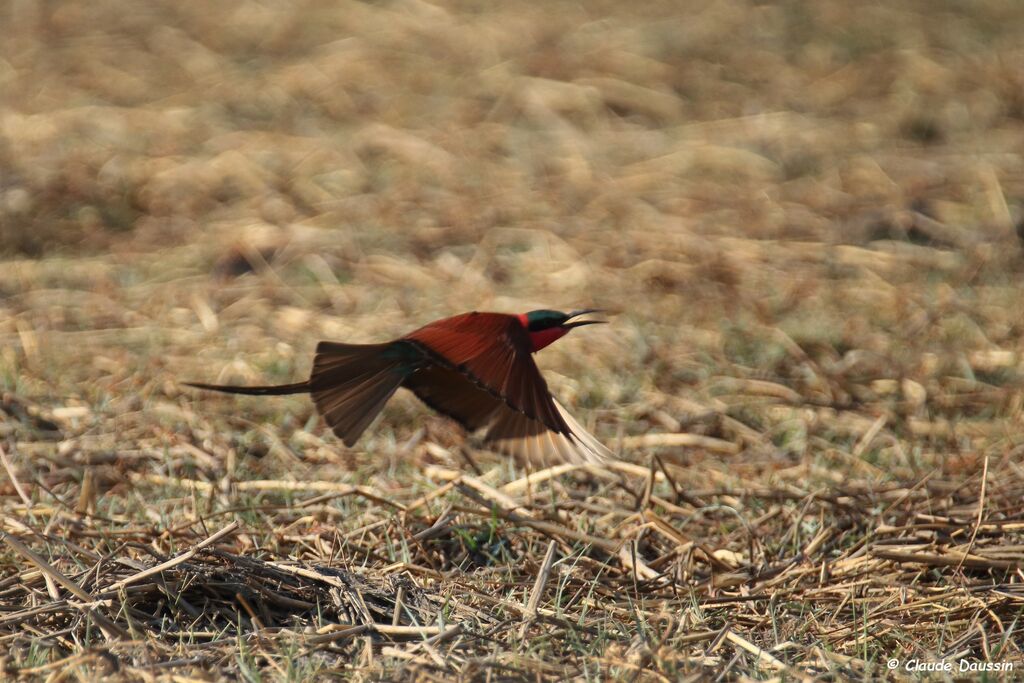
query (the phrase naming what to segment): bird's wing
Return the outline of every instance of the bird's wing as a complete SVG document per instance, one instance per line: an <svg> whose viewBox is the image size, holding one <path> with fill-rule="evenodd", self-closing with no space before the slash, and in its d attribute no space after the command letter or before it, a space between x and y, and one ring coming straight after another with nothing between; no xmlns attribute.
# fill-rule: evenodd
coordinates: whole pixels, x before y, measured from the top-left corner
<svg viewBox="0 0 1024 683"><path fill-rule="evenodd" d="M438 412L454 419L471 432L488 426L484 442L493 449L537 466L547 466L563 462L581 464L605 462L613 457L610 451L588 432L556 401L552 400L568 428L565 432L554 431L541 422L513 408L458 370L437 364L432 364L418 370L407 377L404 385L426 404Z"/></svg>
<svg viewBox="0 0 1024 683"><path fill-rule="evenodd" d="M437 321L409 334L404 338L423 347L438 364L454 368L515 410L546 425L551 430L562 433L568 431L568 426L556 407L545 382L532 357L528 334L514 315L473 312Z"/></svg>
<svg viewBox="0 0 1024 683"><path fill-rule="evenodd" d="M504 401L456 369L438 364L430 364L408 376L402 386L409 389L430 408L459 422L463 427L472 432L489 425L492 421L496 411L500 408L509 409Z"/></svg>
<svg viewBox="0 0 1024 683"><path fill-rule="evenodd" d="M549 466L556 463L585 464L602 464L614 458L613 453L583 428L558 402L552 401L569 428L564 432L556 432L518 412L504 406L495 413L495 418L484 439L495 450L540 466Z"/></svg>
<svg viewBox="0 0 1024 683"><path fill-rule="evenodd" d="M489 426L485 440L498 451L539 464L555 462L602 462L612 454L583 428L553 398L531 355L528 336L516 317L501 314L469 313L433 323L412 333L405 338L423 348L433 362L410 375L403 384L428 405L473 430Z"/></svg>

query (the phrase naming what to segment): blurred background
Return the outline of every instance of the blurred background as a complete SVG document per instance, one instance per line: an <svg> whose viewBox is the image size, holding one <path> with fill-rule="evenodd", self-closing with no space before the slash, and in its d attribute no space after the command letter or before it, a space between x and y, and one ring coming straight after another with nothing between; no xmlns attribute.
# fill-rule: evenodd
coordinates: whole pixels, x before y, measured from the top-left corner
<svg viewBox="0 0 1024 683"><path fill-rule="evenodd" d="M68 429L95 429L155 398L183 401L173 380L288 381L304 377L316 340L377 341L458 311L601 306L615 323L574 335L539 358L559 396L581 410L604 438L682 429L798 456L814 452L815 433L831 448L850 449L884 413L882 456L906 438L928 437L925 451L942 452L961 436L944 419L983 421L999 434L1019 413L1018 371L1022 318L1021 253L1017 229L1024 190L1024 5L1015 0L866 2L825 1L553 2L165 2L9 0L0 10L0 317L5 389L63 415ZM312 418L305 401L242 402L249 416L278 416L300 428ZM401 435L417 421L392 419ZM422 408L398 401L417 420Z"/></svg>
<svg viewBox="0 0 1024 683"><path fill-rule="evenodd" d="M306 680L330 670L390 681L397 666L475 678L678 680L772 675L880 679L889 658L1021 660L1016 629L1021 600L1024 403L1024 1L1010 0L379 1L0 0L0 518L0 638L10 650L0 669L94 680L121 654L122 677L192 666L194 677ZM462 432L401 391L354 448L345 448L319 421L307 396L264 398L200 394L178 382L285 383L306 378L317 341L380 342L460 311L605 308L612 324L583 328L536 356L554 395L622 459L600 478L582 472L525 485L514 462L464 446ZM355 617L319 609L330 583L268 573L262 560L356 570L383 611L364 618L397 624L404 582L432 600L423 619L471 625L452 640L385 641L332 630ZM122 578L173 555L188 561L117 593L108 614L133 640L101 641L103 624L71 604L51 580L58 570L101 599ZM190 559L178 554L233 520L232 536ZM253 570L288 594L269 602ZM292 645L282 623L320 634Z"/></svg>

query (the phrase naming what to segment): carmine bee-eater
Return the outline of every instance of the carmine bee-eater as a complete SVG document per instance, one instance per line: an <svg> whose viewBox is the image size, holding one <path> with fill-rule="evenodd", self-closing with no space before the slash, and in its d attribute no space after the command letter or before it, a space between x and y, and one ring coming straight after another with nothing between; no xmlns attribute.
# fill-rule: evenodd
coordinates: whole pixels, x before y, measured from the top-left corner
<svg viewBox="0 0 1024 683"><path fill-rule="evenodd" d="M318 344L309 380L285 385L247 387L186 383L190 387L237 394L266 395L310 393L318 411L336 435L351 447L399 387L406 387L428 406L458 422L470 432L487 427L484 442L491 448L530 463L600 463L611 457L611 452L592 436L553 398L531 355L562 337L576 327L603 322L598 320L571 320L597 309L585 309L566 314L555 310L537 310L518 315L483 312L471 312L435 321L398 339L386 343L359 345L323 341Z"/></svg>

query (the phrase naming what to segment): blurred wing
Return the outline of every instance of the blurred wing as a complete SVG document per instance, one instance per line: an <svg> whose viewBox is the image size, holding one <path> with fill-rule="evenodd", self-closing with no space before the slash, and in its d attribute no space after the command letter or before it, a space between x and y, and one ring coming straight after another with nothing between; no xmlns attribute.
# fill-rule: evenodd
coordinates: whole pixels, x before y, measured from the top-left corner
<svg viewBox="0 0 1024 683"><path fill-rule="evenodd" d="M569 428L564 432L554 432L538 422L505 406L496 412L494 420L484 440L495 450L541 466L548 466L558 463L583 464L601 464L613 459L613 453L588 432L556 401L552 401Z"/></svg>
<svg viewBox="0 0 1024 683"><path fill-rule="evenodd" d="M530 354L528 339L517 318L500 314L472 313L436 322L405 337L420 346L434 362L409 375L404 384L430 407L454 419L471 431L488 427L484 441L495 450L513 456L521 461L544 465L555 463L601 463L612 457L612 453L584 429L551 395Z"/></svg>
<svg viewBox="0 0 1024 683"><path fill-rule="evenodd" d="M411 391L430 408L457 421L468 431L475 431L489 424L498 408L509 409L504 402L457 370L440 365L432 364L413 373L405 381L403 385Z"/></svg>
<svg viewBox="0 0 1024 683"><path fill-rule="evenodd" d="M431 365L420 369L408 376L403 384L426 404L438 412L454 419L469 431L488 427L484 442L496 451L515 457L520 461L545 466L564 462L576 464L601 463L613 457L610 451L585 430L557 401L552 400L568 428L566 432L555 432L540 422L513 408L459 371L439 365Z"/></svg>
<svg viewBox="0 0 1024 683"><path fill-rule="evenodd" d="M550 395L546 383L533 360L528 336L517 317L505 314L473 312L434 322L409 334L405 339L420 345L437 364L456 370L514 410L558 433L568 433L569 427Z"/></svg>

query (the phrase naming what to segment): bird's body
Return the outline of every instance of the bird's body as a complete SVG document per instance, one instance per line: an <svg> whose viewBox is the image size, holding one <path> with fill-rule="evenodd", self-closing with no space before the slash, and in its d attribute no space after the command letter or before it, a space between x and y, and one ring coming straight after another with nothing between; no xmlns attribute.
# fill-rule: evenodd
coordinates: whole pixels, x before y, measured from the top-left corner
<svg viewBox="0 0 1024 683"><path fill-rule="evenodd" d="M399 387L405 387L433 409L455 420L470 431L486 428L485 442L494 449L534 464L603 462L612 454L580 426L552 396L531 355L577 327L599 321L568 321L591 310L568 314L545 310L516 315L480 312L467 313L435 321L391 342L365 345L319 342L310 377L306 382L266 387L239 387L190 383L194 387L232 393L263 395L310 393L318 410L335 434L351 447Z"/></svg>

